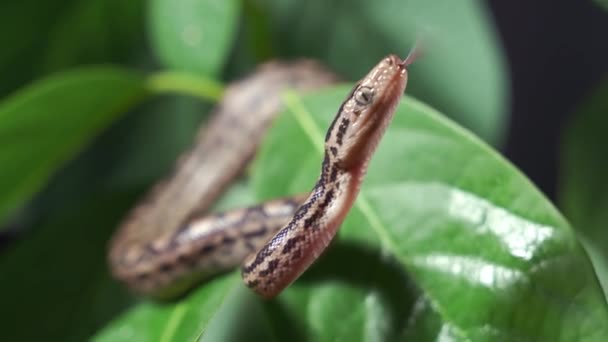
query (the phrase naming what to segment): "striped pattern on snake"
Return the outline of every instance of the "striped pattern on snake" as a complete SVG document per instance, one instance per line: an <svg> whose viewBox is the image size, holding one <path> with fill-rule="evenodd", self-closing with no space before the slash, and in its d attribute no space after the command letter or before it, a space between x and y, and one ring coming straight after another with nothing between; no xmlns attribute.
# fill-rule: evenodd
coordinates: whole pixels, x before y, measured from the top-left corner
<svg viewBox="0 0 608 342"><path fill-rule="evenodd" d="M337 77L319 64L309 60L290 62L270 62L261 66L251 75L230 85L226 90L222 100L213 111L210 122L201 129L191 149L182 155L168 178L156 185L128 215L110 242L109 251L109 263L113 276L124 282L134 291L144 295L159 298L170 298L181 294L201 280L223 271L236 267L252 250L256 250L289 219L302 198L290 198L228 213L202 216L231 181L240 174L255 152L269 125L281 108L281 94L287 89L302 91L320 88L335 82Z"/></svg>
<svg viewBox="0 0 608 342"><path fill-rule="evenodd" d="M294 65L275 64L264 67L252 76L230 87L218 108L216 116L200 136L194 148L183 157L172 176L156 187L125 221L112 241L110 249L110 263L114 275L141 293L163 298L179 295L203 278L235 266L245 258L241 268L244 282L259 295L268 298L275 296L303 273L329 244L355 201L369 162L386 128L390 122L407 83L407 67L418 53L415 49L403 62L395 54L384 58L362 79L357 83L340 108L326 135L324 157L319 178L309 195L276 200L248 208L207 216L203 213L229 181L239 173L253 153L271 120L280 107L280 93L287 87L309 89L328 84L336 80L333 75L311 62L301 62Z"/></svg>
<svg viewBox="0 0 608 342"><path fill-rule="evenodd" d="M301 275L330 243L354 203L371 157L393 116L395 109L401 98L407 82L407 66L413 60L409 58L402 62L396 55L390 55L382 60L361 80L357 83L340 108L326 135L324 159L321 168L320 176L309 196L297 210L289 222L257 253L248 257L242 267L242 275L246 285L263 297L268 298L274 297Z"/></svg>

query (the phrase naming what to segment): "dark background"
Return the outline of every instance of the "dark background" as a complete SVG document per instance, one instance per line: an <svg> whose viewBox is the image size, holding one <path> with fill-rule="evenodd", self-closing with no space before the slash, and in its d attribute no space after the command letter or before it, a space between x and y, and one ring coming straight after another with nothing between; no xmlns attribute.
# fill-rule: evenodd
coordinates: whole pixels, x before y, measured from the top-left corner
<svg viewBox="0 0 608 342"><path fill-rule="evenodd" d="M608 15L601 7L590 1L515 1L493 0L488 3L495 20L500 38L503 42L511 80L511 105L510 126L504 151L506 157L521 169L546 195L555 200L558 178L559 151L561 130L578 105L595 87L608 70Z"/></svg>

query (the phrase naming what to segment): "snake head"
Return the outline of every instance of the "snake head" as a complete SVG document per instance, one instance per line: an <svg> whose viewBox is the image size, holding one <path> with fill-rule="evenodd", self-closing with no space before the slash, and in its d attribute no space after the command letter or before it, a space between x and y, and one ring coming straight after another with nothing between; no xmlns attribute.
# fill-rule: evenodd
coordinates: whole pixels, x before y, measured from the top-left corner
<svg viewBox="0 0 608 342"><path fill-rule="evenodd" d="M383 59L363 78L355 85L350 94L342 105L326 136L325 145L329 157L334 159L340 167L346 170L366 164L377 145L382 134L393 116L395 108L401 97L407 82L407 63L395 55L389 55Z"/></svg>

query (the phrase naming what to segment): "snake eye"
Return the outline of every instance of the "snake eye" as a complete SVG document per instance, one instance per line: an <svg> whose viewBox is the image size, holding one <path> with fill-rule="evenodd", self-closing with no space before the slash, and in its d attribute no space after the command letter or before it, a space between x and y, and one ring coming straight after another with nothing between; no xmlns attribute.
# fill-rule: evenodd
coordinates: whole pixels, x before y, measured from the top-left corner
<svg viewBox="0 0 608 342"><path fill-rule="evenodd" d="M373 89L367 86L362 86L355 92L354 99L357 103L358 104L362 106L369 105L373 99L374 93Z"/></svg>

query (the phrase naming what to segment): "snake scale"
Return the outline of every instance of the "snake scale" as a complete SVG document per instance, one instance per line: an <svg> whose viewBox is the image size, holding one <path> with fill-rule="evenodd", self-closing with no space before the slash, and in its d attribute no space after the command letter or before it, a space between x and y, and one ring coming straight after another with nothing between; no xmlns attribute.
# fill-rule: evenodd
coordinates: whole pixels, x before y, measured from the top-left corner
<svg viewBox="0 0 608 342"><path fill-rule="evenodd" d="M246 208L211 214L205 213L232 179L239 175L250 160L271 122L281 108L281 95L287 88L303 91L319 88L337 82L336 76L315 62L304 60L289 63L271 62L260 67L251 75L230 85L215 110L211 121L199 134L192 148L181 156L169 177L155 186L127 216L110 242L109 261L112 274L136 292L158 298L171 298L182 294L202 280L241 265L242 277L247 286L264 298L274 297L300 276L330 243L354 203L371 157L393 115L407 83L407 67L416 56L411 53L404 61L392 54L384 58L356 84L339 109L325 137L325 151L319 178L310 193L271 201Z"/></svg>

